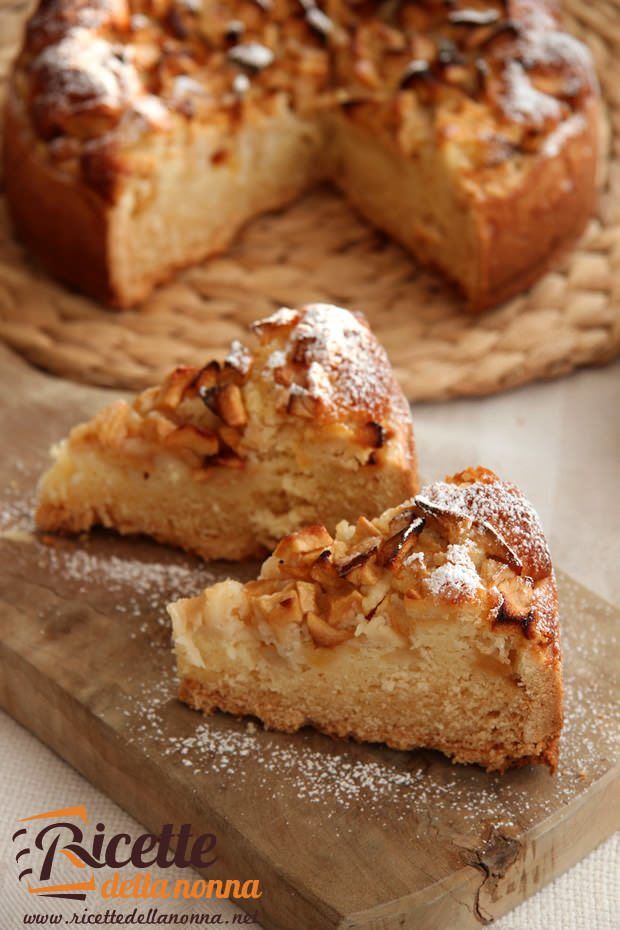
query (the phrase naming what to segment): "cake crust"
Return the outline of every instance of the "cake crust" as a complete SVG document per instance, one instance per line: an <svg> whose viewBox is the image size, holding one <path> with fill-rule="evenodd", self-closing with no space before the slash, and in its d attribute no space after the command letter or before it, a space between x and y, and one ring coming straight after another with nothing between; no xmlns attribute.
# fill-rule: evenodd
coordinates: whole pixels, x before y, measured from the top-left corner
<svg viewBox="0 0 620 930"><path fill-rule="evenodd" d="M467 4L401 3L391 19L380 19L374 4L330 0L321 7L292 0L276 0L267 11L251 0L236 0L223 11L209 2L193 11L179 0L167 0L156 8L128 0L44 0L31 20L9 87L4 138L7 198L18 233L53 274L119 308L136 303L176 269L226 248L242 224L261 212L281 206L320 180L333 181L366 217L458 284L475 311L497 303L531 284L581 233L595 205L599 115L598 88L587 50L559 28L554 4L539 0L489 1L472 12ZM209 167L196 182L197 164ZM174 249L167 228L175 228Z"/></svg>
<svg viewBox="0 0 620 930"><path fill-rule="evenodd" d="M536 762L556 768L562 717L562 686L556 586L548 549L536 514L517 489L484 469L471 469L425 488L416 497L370 521L362 517L355 525L341 524L333 538L322 526L309 527L282 540L256 580L243 585L233 581L220 582L199 596L170 605L182 700L209 714L216 709L259 717L266 726L292 732L308 724L332 736L384 743L396 749L434 748L461 762L475 762L493 771Z"/></svg>

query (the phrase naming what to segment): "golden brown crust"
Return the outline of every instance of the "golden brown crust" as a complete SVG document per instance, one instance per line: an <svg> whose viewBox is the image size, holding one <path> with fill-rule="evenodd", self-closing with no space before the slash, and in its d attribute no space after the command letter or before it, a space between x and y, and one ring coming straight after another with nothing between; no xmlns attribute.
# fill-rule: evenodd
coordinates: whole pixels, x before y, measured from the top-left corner
<svg viewBox="0 0 620 930"><path fill-rule="evenodd" d="M449 254L430 254L412 226L383 219L379 208L367 209L357 180L350 196L363 212L427 261L436 263L466 291L471 309L482 309L521 290L536 279L581 232L595 204L599 95L589 56L582 45L558 29L554 4L540 0L487 1L472 12L468 4L402 3L382 21L374 4L326 0L322 9L293 0L274 0L267 11L252 0L238 0L223 9L207 2L200 13L177 0L156 5L124 0L45 0L31 19L10 87L6 137L7 193L18 232L56 276L121 307L136 301L172 270L163 264L130 286L120 278L111 245L113 216L129 179L147 165L128 156L168 133L184 135L187 123L235 135L241 127L270 114L284 97L295 112L322 126L328 114L340 113L340 131L365 134L406 163L430 148L438 153L455 198L471 218L466 232L472 253L467 274ZM228 236L221 232L172 263L175 268L225 247L236 231L232 222ZM307 182L325 175L347 190L339 159L326 150L323 165ZM50 234L59 214L69 218L62 241ZM32 190L43 206L34 214ZM157 155L146 172L157 171ZM282 194L282 203L300 188Z"/></svg>
<svg viewBox="0 0 620 930"><path fill-rule="evenodd" d="M507 197L487 196L475 209L480 247L480 260L477 283L470 293L469 309L481 310L503 301L525 290L547 271L575 242L585 228L595 209L597 198L598 140L600 125L599 103L592 97L584 106L583 112L573 124L574 130L566 136L553 157L544 153L534 158L529 171L520 186Z"/></svg>
<svg viewBox="0 0 620 930"><path fill-rule="evenodd" d="M3 153L4 175L10 211L16 232L51 274L63 281L112 304L117 296L111 277L112 269L108 247L109 227L107 206L95 192L82 184L77 184L64 174L54 171L46 159L42 159L38 151L38 142L24 116L22 100L9 91L5 112L5 130L3 134ZM62 225L62 234L58 234L60 217Z"/></svg>

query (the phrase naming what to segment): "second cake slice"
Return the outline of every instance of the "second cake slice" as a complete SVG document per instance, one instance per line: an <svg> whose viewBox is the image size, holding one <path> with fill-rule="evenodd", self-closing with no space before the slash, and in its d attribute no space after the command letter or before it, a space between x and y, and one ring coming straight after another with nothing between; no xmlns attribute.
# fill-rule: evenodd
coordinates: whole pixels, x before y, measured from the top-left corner
<svg viewBox="0 0 620 930"><path fill-rule="evenodd" d="M360 512L372 517L416 491L415 444L408 405L396 382L386 354L361 316L331 305L315 304L294 310L284 309L253 325L253 337L248 347L235 342L224 363L214 361L201 368L176 368L161 386L146 390L131 403L118 401L75 429L55 451L55 463L43 477L39 490L37 525L42 530L80 532L98 524L125 533L143 533L210 558L238 559L266 553L281 537L307 523L322 522L332 531L340 519L354 519Z"/></svg>
<svg viewBox="0 0 620 930"><path fill-rule="evenodd" d="M195 708L255 715L275 729L294 731L307 724L333 735L386 743L395 748L435 747L459 762L476 762L493 771L532 761L555 767L562 716L562 692L555 582L548 549L535 512L515 487L478 468L427 487L417 496L372 521L362 517L355 524L341 523L334 538L321 526L310 527L282 540L256 580L243 585L233 580L218 583L199 596L170 605L183 699Z"/></svg>

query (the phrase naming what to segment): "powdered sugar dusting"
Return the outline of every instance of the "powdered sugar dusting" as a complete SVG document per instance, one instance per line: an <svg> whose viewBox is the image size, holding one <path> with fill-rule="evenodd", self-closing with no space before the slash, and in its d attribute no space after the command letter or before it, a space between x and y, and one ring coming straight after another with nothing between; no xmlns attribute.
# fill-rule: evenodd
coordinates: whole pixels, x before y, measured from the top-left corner
<svg viewBox="0 0 620 930"><path fill-rule="evenodd" d="M542 148L542 154L549 158L554 158L559 154L568 140L583 132L586 127L586 122L582 114L578 113L563 122L546 138Z"/></svg>
<svg viewBox="0 0 620 930"><path fill-rule="evenodd" d="M14 466L18 480L13 480L6 483L2 489L3 500L0 510L0 530L3 535L8 532L30 533L34 531L34 523L32 515L34 508L34 492L32 488L28 493L24 494L20 487L24 474L24 468L18 461Z"/></svg>
<svg viewBox="0 0 620 930"><path fill-rule="evenodd" d="M283 365L294 352L297 359L302 358L307 368L307 382L302 391L321 401L325 408L335 407L339 409L363 411L379 420L389 409L395 387L387 356L361 318L341 307L317 303L295 311L284 308L263 322L284 325L296 324L288 335L286 348L273 351L267 362L269 372Z"/></svg>
<svg viewBox="0 0 620 930"><path fill-rule="evenodd" d="M411 567L416 565L424 570L426 564L425 561L425 554L421 551L413 551L406 557L403 563L403 567Z"/></svg>
<svg viewBox="0 0 620 930"><path fill-rule="evenodd" d="M422 489L421 495L436 504L459 515L486 522L502 536L522 561L525 573L535 580L549 575L551 568L551 558L538 515L531 505L514 485L497 480L492 482L486 481L476 481L469 484L455 484L447 482L438 482Z"/></svg>
<svg viewBox="0 0 620 930"><path fill-rule="evenodd" d="M214 574L204 567L178 562L166 562L155 557L148 559L132 558L126 554L119 556L105 552L89 551L82 545L67 543L62 547L40 546L37 555L37 564L55 577L71 583L75 594L86 595L101 586L116 600L114 611L140 620L146 611L157 614L158 623L168 629L169 623L165 610L166 604L179 598L194 596L216 580ZM146 627L137 626L144 632Z"/></svg>
<svg viewBox="0 0 620 930"><path fill-rule="evenodd" d="M283 367L286 365L287 359L286 353L282 350L274 350L268 358L263 373L263 377L267 379L271 379L275 370Z"/></svg>
<svg viewBox="0 0 620 930"><path fill-rule="evenodd" d="M311 396L323 399L328 403L331 393L331 384L327 371L320 363L313 361L308 370L308 391Z"/></svg>
<svg viewBox="0 0 620 930"><path fill-rule="evenodd" d="M574 99L585 89L593 89L595 82L590 55L586 46L576 38L558 29L557 18L554 12L534 0L526 0L520 3L521 37L518 43L518 57L508 62L504 70L505 91L501 103L508 117L518 122L527 123L539 129L547 123L559 123L566 115L566 107L569 100ZM548 90L548 82L540 88L536 86L537 72L545 79L551 69L562 76L562 86L565 92L563 97ZM554 136L550 149L559 151L569 137L578 130L570 117L567 122L571 129Z"/></svg>
<svg viewBox="0 0 620 930"><path fill-rule="evenodd" d="M446 562L434 570L425 581L425 585L434 596L441 597L451 600L463 598L471 599L475 597L477 592L482 586L477 570L465 545L449 545L446 551Z"/></svg>
<svg viewBox="0 0 620 930"><path fill-rule="evenodd" d="M252 352L238 340L233 340L228 354L224 361L244 375L248 373L252 364Z"/></svg>
<svg viewBox="0 0 620 930"><path fill-rule="evenodd" d="M516 121L529 123L537 127L541 127L549 120L560 120L562 111L559 102L553 97L538 90L534 85L521 63L516 61L510 61L505 68L506 93L503 99L504 108L508 116Z"/></svg>
<svg viewBox="0 0 620 930"><path fill-rule="evenodd" d="M352 334L362 332L367 329L350 311L338 306L320 303L307 305L303 311L303 316L294 333L298 339L310 339L317 345L317 352L322 352L327 356L341 357Z"/></svg>
<svg viewBox="0 0 620 930"><path fill-rule="evenodd" d="M170 742L163 754L183 757L193 766L197 755L199 770L208 759L210 771L220 775L227 775L245 759L255 761L261 774L260 781L276 774L293 785L298 798L319 805L336 790L338 800L349 806L368 792L374 792L375 802L401 788L414 788L419 781L421 774L387 767L378 762L364 762L335 753L327 754L302 743L291 746L277 744L280 739L271 737L253 723L246 723L232 730L223 730L206 722L199 725L191 736ZM265 737L271 742L268 753L264 753Z"/></svg>
<svg viewBox="0 0 620 930"><path fill-rule="evenodd" d="M262 70L272 64L274 57L273 51L269 48L257 42L249 42L247 43L240 43L229 50L228 55L229 59L236 64L257 71Z"/></svg>
<svg viewBox="0 0 620 930"><path fill-rule="evenodd" d="M134 101L133 108L134 113L141 118L148 124L154 127L165 128L169 125L169 113L167 109L157 96L150 94L143 94Z"/></svg>
<svg viewBox="0 0 620 930"><path fill-rule="evenodd" d="M33 65L34 71L40 75L44 83L46 96L53 104L67 99L74 107L77 100L83 108L87 102L104 103L107 108L120 111L125 100L138 94L141 89L137 73L134 66L114 54L114 48L109 42L94 36L87 30L78 28L71 31L58 43L46 47L36 59Z"/></svg>

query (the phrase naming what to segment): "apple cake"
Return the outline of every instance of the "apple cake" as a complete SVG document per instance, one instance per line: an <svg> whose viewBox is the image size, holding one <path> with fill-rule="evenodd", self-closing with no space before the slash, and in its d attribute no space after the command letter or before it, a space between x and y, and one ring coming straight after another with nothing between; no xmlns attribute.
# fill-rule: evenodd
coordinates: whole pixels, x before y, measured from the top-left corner
<svg viewBox="0 0 620 930"><path fill-rule="evenodd" d="M218 710L259 717L269 727L290 732L309 724L330 735L386 744L397 749L424 747L439 750L458 762L477 763L492 771L533 762L556 767L562 718L562 687L556 586L550 556L537 515L518 489L479 467L423 488L419 494L371 521L362 515L355 523L340 522L333 537L323 525L312 525L284 538L264 564L257 580L244 584L229 579L206 589L201 595L169 605L183 701L207 713Z"/></svg>
<svg viewBox="0 0 620 930"><path fill-rule="evenodd" d="M270 552L280 537L306 524L323 523L333 531L340 519L352 519L360 512L372 517L417 491L413 430L408 405L394 378L388 359L361 315L333 306L314 304L297 310L285 309L253 324L254 343L248 347L236 341L224 363L213 361L202 368L176 368L160 386L142 392L133 403L117 401L77 428L55 451L55 462L40 482L36 523L41 530L79 532L98 524L125 533L143 533L209 558L241 559Z"/></svg>
<svg viewBox="0 0 620 930"><path fill-rule="evenodd" d="M91 294L121 308L135 303L175 270L224 249L244 222L263 211L278 208L319 181L333 182L373 224L459 285L472 309L483 309L519 291L535 280L583 229L595 203L599 96L590 56L584 45L560 29L554 0L410 0L377 3L364 0L42 0L28 24L11 77L6 108L5 177L7 197L17 232L53 274Z"/></svg>

